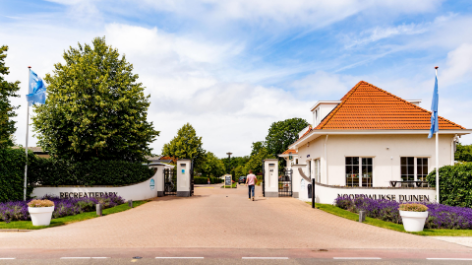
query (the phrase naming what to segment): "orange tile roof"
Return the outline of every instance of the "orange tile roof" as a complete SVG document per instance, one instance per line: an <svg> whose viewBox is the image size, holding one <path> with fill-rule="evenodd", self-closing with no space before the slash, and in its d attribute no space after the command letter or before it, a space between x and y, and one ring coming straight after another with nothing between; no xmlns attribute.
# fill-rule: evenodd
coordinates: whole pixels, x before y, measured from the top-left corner
<svg viewBox="0 0 472 265"><path fill-rule="evenodd" d="M295 154L299 153L294 149L289 149L285 151L281 154L289 154L290 153Z"/></svg>
<svg viewBox="0 0 472 265"><path fill-rule="evenodd" d="M425 130L430 129L430 124L431 112L398 97L390 93L364 81L360 81L341 99L341 103L326 117L322 121L314 130L324 129L333 130ZM442 117L439 117L439 130L456 129L465 129L465 128Z"/></svg>

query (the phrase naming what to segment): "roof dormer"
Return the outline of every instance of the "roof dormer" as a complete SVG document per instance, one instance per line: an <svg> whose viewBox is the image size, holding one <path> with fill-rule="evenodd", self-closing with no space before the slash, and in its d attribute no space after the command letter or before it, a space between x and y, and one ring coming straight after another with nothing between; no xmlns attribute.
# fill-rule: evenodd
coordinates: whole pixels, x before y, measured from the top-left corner
<svg viewBox="0 0 472 265"><path fill-rule="evenodd" d="M311 110L313 114L313 128L314 128L342 101L336 100L321 100L323 101L318 101L311 109Z"/></svg>

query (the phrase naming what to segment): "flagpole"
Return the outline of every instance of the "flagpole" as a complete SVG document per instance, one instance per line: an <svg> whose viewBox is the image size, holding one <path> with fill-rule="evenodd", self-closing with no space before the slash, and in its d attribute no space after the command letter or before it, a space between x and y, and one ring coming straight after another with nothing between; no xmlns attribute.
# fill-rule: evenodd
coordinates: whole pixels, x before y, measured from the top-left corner
<svg viewBox="0 0 472 265"><path fill-rule="evenodd" d="M29 124L29 102L27 102L27 108L26 131L25 148L25 152L26 156L25 163L24 182L24 201L26 201L27 189L27 181L28 155L28 144ZM29 88L31 80L31 66L28 66L28 94L29 92Z"/></svg>
<svg viewBox="0 0 472 265"><path fill-rule="evenodd" d="M439 194L439 164L438 159L439 161L438 148L438 138L439 128L439 124L437 124L437 129L435 142L436 144L435 150L436 149L436 188L436 193L437 203L440 203ZM437 79L438 73L438 68L436 65L435 69L436 77ZM437 118L436 120L438 121L439 119ZM435 114L438 115L438 114L439 113Z"/></svg>

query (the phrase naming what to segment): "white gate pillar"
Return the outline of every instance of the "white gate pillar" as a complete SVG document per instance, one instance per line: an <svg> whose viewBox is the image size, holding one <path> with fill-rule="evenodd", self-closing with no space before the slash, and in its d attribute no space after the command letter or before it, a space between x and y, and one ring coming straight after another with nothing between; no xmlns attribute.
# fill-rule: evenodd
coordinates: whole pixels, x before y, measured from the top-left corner
<svg viewBox="0 0 472 265"><path fill-rule="evenodd" d="M278 197L278 159L265 159L263 164L264 168L264 181L265 197Z"/></svg>
<svg viewBox="0 0 472 265"><path fill-rule="evenodd" d="M177 192L176 196L181 197L190 197L191 195L191 185L190 181L191 177L191 160L189 159L181 159L177 160Z"/></svg>
<svg viewBox="0 0 472 265"><path fill-rule="evenodd" d="M152 167L157 169L157 170L155 174L156 184L155 182L157 193L157 197L161 197L164 196L164 172L165 166L163 165L157 165Z"/></svg>

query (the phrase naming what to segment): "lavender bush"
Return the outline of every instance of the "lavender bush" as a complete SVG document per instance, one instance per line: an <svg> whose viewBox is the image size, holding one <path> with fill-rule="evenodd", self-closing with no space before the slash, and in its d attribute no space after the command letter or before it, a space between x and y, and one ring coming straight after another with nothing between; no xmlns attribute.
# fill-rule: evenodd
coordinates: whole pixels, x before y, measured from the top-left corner
<svg viewBox="0 0 472 265"><path fill-rule="evenodd" d="M429 216L424 227L431 229L472 229L472 209L470 208L449 206L435 203L419 203L428 207ZM352 212L357 213L361 210L365 211L367 216L369 217L400 224L402 223L401 218L398 211L400 204L399 202L387 200L377 200L361 197L356 199L342 198L337 198L335 201L336 206Z"/></svg>
<svg viewBox="0 0 472 265"><path fill-rule="evenodd" d="M61 198L51 195L47 195L40 199L46 199L54 202L55 208L52 217L53 219L66 216L79 214L80 213L94 211L95 209L95 204L101 203L106 208L110 208L125 203L124 199L122 197L113 195L106 195L102 197L76 198ZM23 220L29 220L30 218L28 211L28 204L31 200L27 201L21 201L0 203L0 221L4 221L8 223L12 221Z"/></svg>

